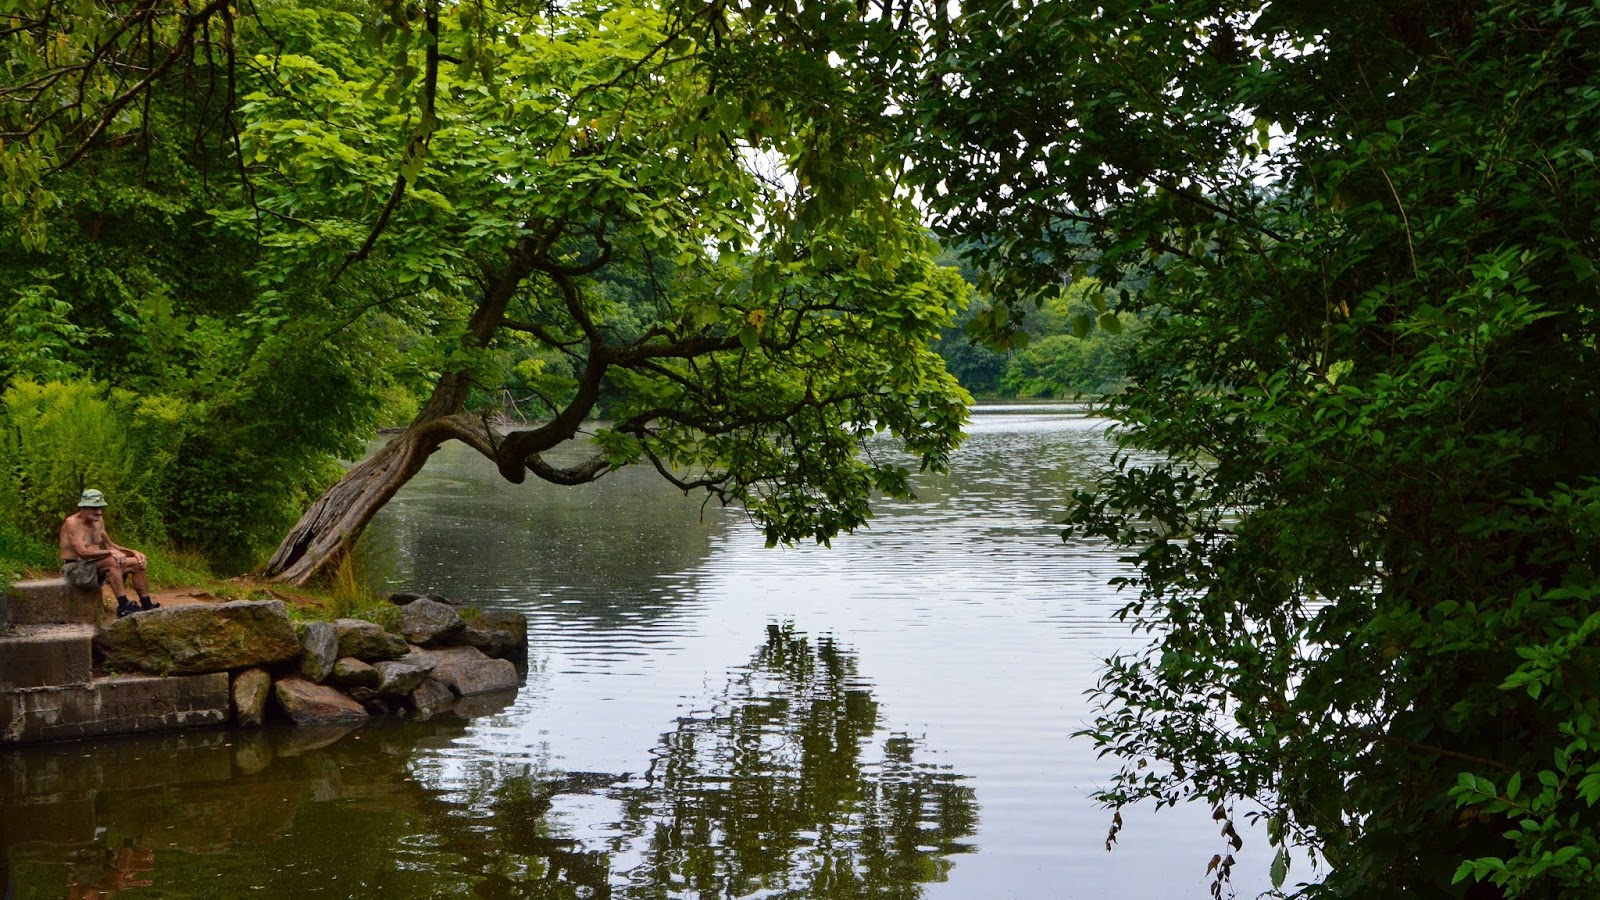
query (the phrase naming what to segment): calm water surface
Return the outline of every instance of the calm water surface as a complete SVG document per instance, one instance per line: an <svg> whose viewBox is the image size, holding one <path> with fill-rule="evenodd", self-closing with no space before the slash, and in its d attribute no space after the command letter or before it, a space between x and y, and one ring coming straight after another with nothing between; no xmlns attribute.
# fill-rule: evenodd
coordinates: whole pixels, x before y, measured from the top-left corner
<svg viewBox="0 0 1600 900"><path fill-rule="evenodd" d="M1132 816L1114 853L1103 847L1110 816L1086 798L1111 767L1073 734L1091 715L1085 695L1104 657L1136 643L1110 615L1121 603L1105 582L1124 570L1106 546L1061 542L1056 524L1067 492L1106 462L1105 423L1064 407L980 408L952 476L918 480L918 502L880 504L871 528L822 548L764 549L759 532L734 511L703 507L646 472L625 472L581 488L505 484L471 452L449 447L383 512L370 537L379 587L434 592L530 616L532 653L522 691L428 722L374 722L352 733L229 732L41 747L0 754L7 897L309 896L607 898L1199 898L1209 896L1204 865L1224 844L1203 809ZM1239 856L1240 895L1254 895L1263 849L1248 845Z"/></svg>

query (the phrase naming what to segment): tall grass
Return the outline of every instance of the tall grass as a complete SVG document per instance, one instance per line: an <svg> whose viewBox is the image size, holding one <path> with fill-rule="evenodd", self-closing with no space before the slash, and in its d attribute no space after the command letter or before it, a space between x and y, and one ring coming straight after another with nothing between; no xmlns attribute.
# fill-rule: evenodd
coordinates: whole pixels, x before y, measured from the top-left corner
<svg viewBox="0 0 1600 900"><path fill-rule="evenodd" d="M370 585L374 582L373 573L376 560L361 541L342 558L324 586L327 599L322 611L328 618L357 618L369 620L388 627L398 623L399 609L372 591Z"/></svg>

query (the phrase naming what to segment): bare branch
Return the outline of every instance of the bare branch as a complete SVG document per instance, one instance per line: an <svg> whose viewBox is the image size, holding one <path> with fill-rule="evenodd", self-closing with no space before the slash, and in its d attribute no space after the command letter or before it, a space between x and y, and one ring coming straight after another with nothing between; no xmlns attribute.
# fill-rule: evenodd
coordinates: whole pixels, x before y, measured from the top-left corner
<svg viewBox="0 0 1600 900"><path fill-rule="evenodd" d="M602 454L597 454L584 462L570 467L560 468L552 466L538 454L531 454L524 461L528 469L541 479L555 484L566 485L574 485L588 483L594 481L611 471L611 467L607 458Z"/></svg>

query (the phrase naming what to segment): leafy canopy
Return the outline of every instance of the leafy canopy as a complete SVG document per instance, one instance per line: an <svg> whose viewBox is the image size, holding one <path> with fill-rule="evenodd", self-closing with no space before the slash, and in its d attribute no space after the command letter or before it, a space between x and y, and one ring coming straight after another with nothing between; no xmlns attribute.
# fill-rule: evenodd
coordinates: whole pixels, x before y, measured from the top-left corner
<svg viewBox="0 0 1600 900"><path fill-rule="evenodd" d="M1117 541L1133 565L1123 617L1153 635L1147 651L1113 660L1097 690L1102 710L1087 735L1125 765L1099 797L1111 806L1203 800L1218 805L1226 842L1211 867L1227 878L1240 813L1261 815L1277 852L1270 876L1288 886L1292 845L1314 849L1323 867L1302 876L1305 894L1323 896L1578 896L1594 891L1600 857L1600 697L1594 641L1600 513L1596 260L1600 174L1590 145L1600 114L1600 13L1588 3L1087 3L967 3L906 103L919 179L946 227L969 242L998 292L1024 305L1082 274L1147 276L1148 288L1131 298L1148 323L1128 392L1108 402L1126 449L1096 490L1075 498L1068 532Z"/></svg>
<svg viewBox="0 0 1600 900"><path fill-rule="evenodd" d="M878 40L877 63L899 53L890 26L848 3L809 6L801 22L755 10L673 10L652 4L404 4L262 0L238 16L228 7L123 9L29 8L3 36L16 75L4 103L11 239L33 257L14 273L19 309L37 323L30 344L66 373L180 395L197 410L232 410L197 439L211 465L185 483L236 484L274 442L294 433L295 496L380 415L413 404L418 424L448 430L493 458L506 477L582 481L624 464L651 463L678 484L746 505L775 541L828 537L866 521L870 491L907 492L907 470L856 453L865 435L892 430L927 466L940 467L959 438L967 398L928 346L964 302L965 284L932 261L933 247L886 164L887 95L873 86L874 66L845 65L833 51ZM162 262L188 256L220 261L212 279L166 264L137 285L116 283L95 306L80 291L65 313L42 286L108 280L98 260L75 256L98 197L157 187L171 199L165 219L142 234ZM160 377L151 377L130 351L106 352L88 318L102 307L121 317L118 333L167 343ZM594 460L565 469L542 458L596 412L607 415ZM543 419L500 440L479 424L509 399ZM128 59L174 58L148 81L118 81ZM122 31L71 27L79 13L117 19ZM218 515L234 498L210 490L194 511ZM115 221L129 243L149 215ZM170 173L157 160L190 141Z"/></svg>

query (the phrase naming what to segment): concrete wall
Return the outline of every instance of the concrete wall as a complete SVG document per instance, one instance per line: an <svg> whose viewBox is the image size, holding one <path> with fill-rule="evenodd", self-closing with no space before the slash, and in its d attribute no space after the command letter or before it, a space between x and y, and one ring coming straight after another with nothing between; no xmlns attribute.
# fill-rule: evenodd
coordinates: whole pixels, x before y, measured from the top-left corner
<svg viewBox="0 0 1600 900"><path fill-rule="evenodd" d="M229 676L226 672L180 677L138 675L93 678L92 645L97 625L107 617L100 590L76 588L57 578L11 584L0 595L0 621L6 625L0 637L0 745L62 740L227 724L230 716Z"/></svg>
<svg viewBox="0 0 1600 900"><path fill-rule="evenodd" d="M11 634L0 639L0 692L14 689L87 683L92 677L92 642L96 628L85 624L69 625L43 625L13 626Z"/></svg>
<svg viewBox="0 0 1600 900"><path fill-rule="evenodd" d="M0 693L0 744L16 744L223 725L230 719L229 676L223 672L189 676L120 676L98 679L82 684L29 688Z"/></svg>
<svg viewBox="0 0 1600 900"><path fill-rule="evenodd" d="M14 626L60 624L83 624L96 625L108 617L100 588L89 589L73 587L60 578L18 582L4 586L0 593L0 624L9 624Z"/></svg>

